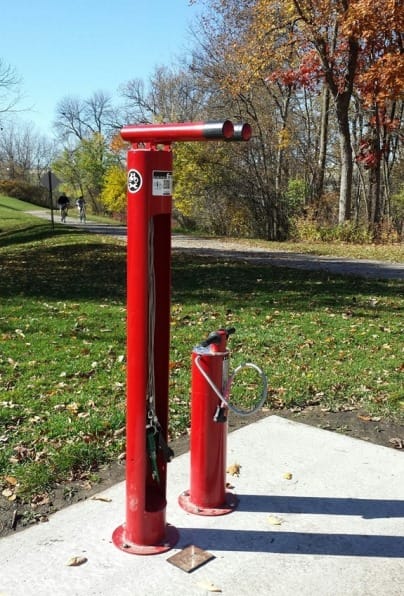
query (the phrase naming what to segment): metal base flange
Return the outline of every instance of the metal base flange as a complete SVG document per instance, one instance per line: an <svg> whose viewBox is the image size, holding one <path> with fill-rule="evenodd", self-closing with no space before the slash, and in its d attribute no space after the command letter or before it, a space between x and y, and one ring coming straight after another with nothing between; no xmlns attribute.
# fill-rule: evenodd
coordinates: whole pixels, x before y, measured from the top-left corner
<svg viewBox="0 0 404 596"><path fill-rule="evenodd" d="M191 500L190 491L188 490L180 494L178 501L180 506L189 513L202 516L217 516L229 514L235 510L239 501L237 497L233 493L225 491L225 501L222 506L214 507L205 507L194 504Z"/></svg>
<svg viewBox="0 0 404 596"><path fill-rule="evenodd" d="M149 555L160 554L166 552L175 546L179 539L179 532L175 527L169 524L166 525L166 531L164 539L159 544L151 545L141 545L129 542L125 537L125 523L114 530L112 537L112 540L116 547L125 552L130 554L145 555Z"/></svg>

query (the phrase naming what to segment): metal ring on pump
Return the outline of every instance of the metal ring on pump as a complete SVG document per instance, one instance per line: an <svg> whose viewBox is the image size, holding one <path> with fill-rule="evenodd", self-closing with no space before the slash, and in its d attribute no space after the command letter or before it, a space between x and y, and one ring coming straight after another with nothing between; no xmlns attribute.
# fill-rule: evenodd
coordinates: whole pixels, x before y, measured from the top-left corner
<svg viewBox="0 0 404 596"><path fill-rule="evenodd" d="M199 354L195 359L195 364L198 369L209 385L217 396L225 406L235 413L241 416L246 416L251 415L260 409L263 405L267 397L267 378L264 372L256 365L252 363L245 363L238 366L230 377L226 385L223 395L209 376L202 368L199 362L203 354ZM263 387L261 396L258 402L254 406L253 408L246 410L241 409L231 404L229 400L230 388L236 375L244 368L252 368L257 371L261 378ZM222 355L225 353L217 352L212 352L203 355L216 356Z"/></svg>

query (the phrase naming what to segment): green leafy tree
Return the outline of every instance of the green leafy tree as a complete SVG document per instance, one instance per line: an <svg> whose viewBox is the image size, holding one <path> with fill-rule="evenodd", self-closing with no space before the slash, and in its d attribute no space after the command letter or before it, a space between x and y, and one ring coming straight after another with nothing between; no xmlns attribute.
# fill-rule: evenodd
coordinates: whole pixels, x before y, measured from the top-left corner
<svg viewBox="0 0 404 596"><path fill-rule="evenodd" d="M252 235L251 215L245 182L244 170L241 165L244 146L220 143L180 143L175 145L174 152L174 203L177 216L183 224L192 223L200 229L213 233L223 235Z"/></svg>
<svg viewBox="0 0 404 596"><path fill-rule="evenodd" d="M84 195L91 208L94 213L98 213L102 211L102 204L100 199L103 187L104 176L109 167L117 159L108 147L104 137L99 133L94 133L91 137L82 139L74 149L64 149L59 159L56 160L53 166L55 173L65 182L64 189L68 194L75 196L80 195Z"/></svg>
<svg viewBox="0 0 404 596"><path fill-rule="evenodd" d="M101 201L108 211L124 214L126 211L127 200L126 187L127 175L125 170L120 165L112 165L105 173L101 195Z"/></svg>

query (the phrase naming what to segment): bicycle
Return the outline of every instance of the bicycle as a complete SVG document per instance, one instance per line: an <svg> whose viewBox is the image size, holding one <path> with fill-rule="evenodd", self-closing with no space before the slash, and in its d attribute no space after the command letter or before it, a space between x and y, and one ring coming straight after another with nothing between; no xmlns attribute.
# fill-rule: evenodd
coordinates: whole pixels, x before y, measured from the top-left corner
<svg viewBox="0 0 404 596"><path fill-rule="evenodd" d="M64 223L66 222L66 218L68 214L68 205L62 205L60 208L61 222Z"/></svg>
<svg viewBox="0 0 404 596"><path fill-rule="evenodd" d="M76 204L78 211L80 223L86 223L86 216L85 201L82 195L77 199Z"/></svg>
<svg viewBox="0 0 404 596"><path fill-rule="evenodd" d="M86 212L85 205L80 205L82 206L78 206L79 214L79 218L81 223L86 223Z"/></svg>

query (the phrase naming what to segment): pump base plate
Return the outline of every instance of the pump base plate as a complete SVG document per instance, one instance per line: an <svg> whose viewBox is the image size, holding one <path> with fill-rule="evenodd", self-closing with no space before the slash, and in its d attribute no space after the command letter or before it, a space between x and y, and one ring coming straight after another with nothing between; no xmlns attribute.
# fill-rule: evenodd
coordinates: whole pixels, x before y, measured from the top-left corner
<svg viewBox="0 0 404 596"><path fill-rule="evenodd" d="M190 491L188 490L180 494L178 501L180 506L189 513L202 516L219 516L229 514L235 510L239 502L237 497L233 493L225 491L225 500L222 505L215 507L208 507L197 505L191 501Z"/></svg>
<svg viewBox="0 0 404 596"><path fill-rule="evenodd" d="M125 537L125 523L114 530L112 538L113 543L121 550L130 554L147 555L160 554L166 552L175 546L179 539L179 532L175 527L169 524L166 525L166 531L164 539L159 544L151 545L141 545L128 542Z"/></svg>

